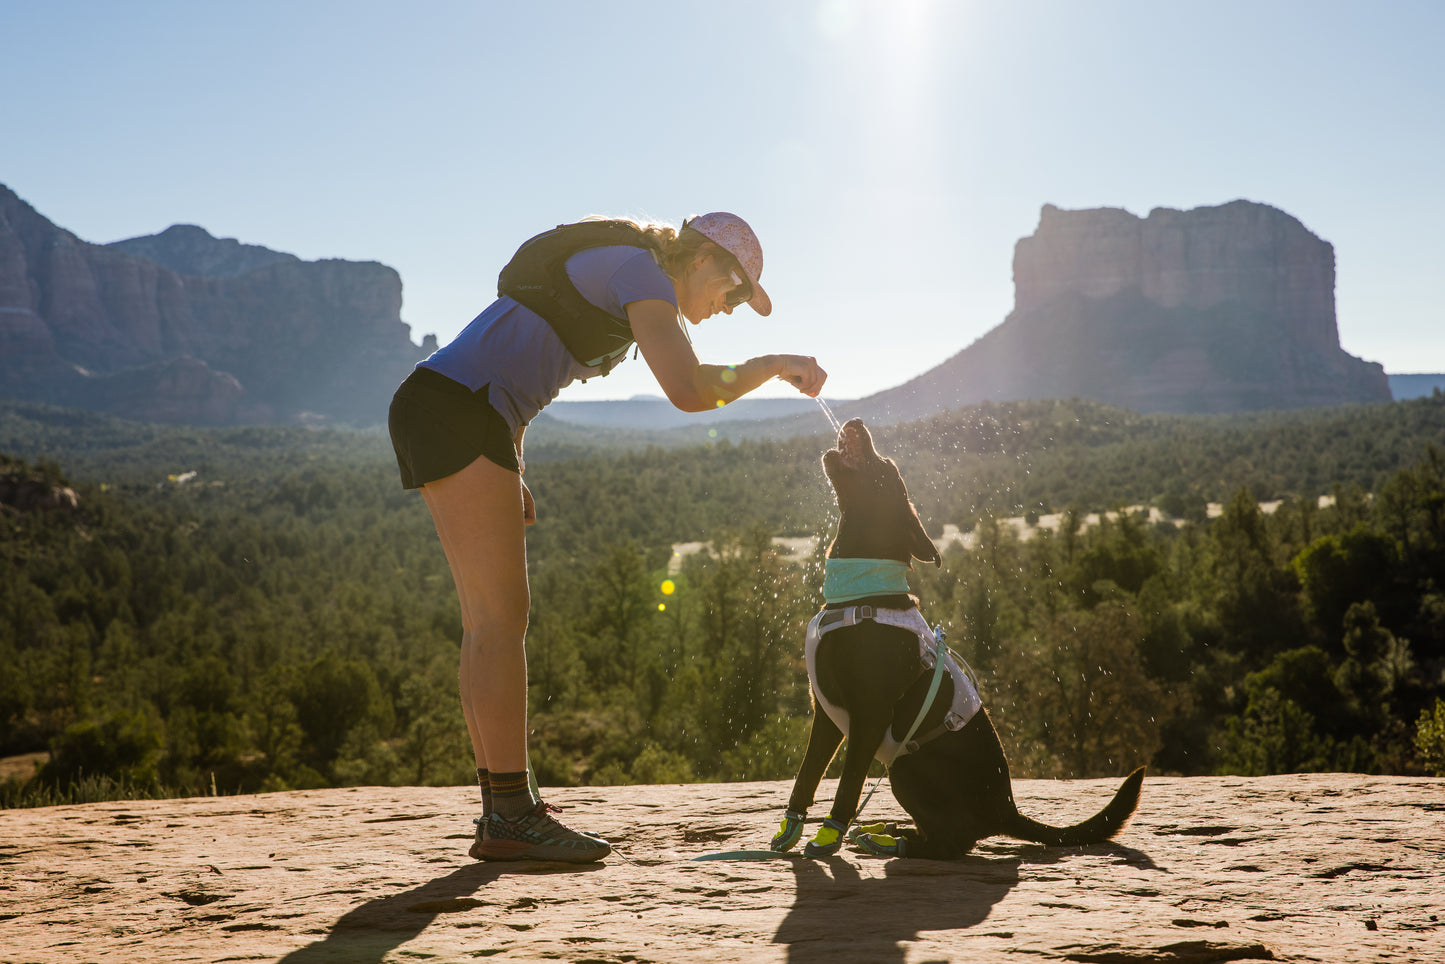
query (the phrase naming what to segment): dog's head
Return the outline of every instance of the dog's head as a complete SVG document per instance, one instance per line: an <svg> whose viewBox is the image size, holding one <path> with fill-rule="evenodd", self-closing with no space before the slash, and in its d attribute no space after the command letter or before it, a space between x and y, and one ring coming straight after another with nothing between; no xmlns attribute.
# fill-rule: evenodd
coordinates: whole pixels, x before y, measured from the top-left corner
<svg viewBox="0 0 1445 964"><path fill-rule="evenodd" d="M889 559L909 564L915 558L941 566L939 553L926 532L908 496L906 487L894 462L877 454L870 433L860 418L854 418L843 425L838 437L838 446L823 455L824 471L835 493L840 511L838 531L827 552L828 558L856 558Z"/></svg>

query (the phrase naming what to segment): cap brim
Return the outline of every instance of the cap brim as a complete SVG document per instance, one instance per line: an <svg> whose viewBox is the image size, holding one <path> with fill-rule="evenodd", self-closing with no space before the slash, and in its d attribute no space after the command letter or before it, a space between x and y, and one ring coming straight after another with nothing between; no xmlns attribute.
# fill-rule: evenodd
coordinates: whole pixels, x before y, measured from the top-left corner
<svg viewBox="0 0 1445 964"><path fill-rule="evenodd" d="M770 297L758 282L754 279L752 283L753 293L748 303L758 315L766 317L771 313L772 307Z"/></svg>

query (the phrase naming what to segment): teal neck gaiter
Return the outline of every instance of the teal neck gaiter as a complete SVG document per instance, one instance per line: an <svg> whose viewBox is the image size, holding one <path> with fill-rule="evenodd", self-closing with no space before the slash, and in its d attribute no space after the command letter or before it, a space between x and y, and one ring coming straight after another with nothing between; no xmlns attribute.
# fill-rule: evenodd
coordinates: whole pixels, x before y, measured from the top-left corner
<svg viewBox="0 0 1445 964"><path fill-rule="evenodd" d="M908 594L910 590L907 580L908 564L886 559L829 558L825 560L824 598L827 603L838 603L870 596L893 594Z"/></svg>

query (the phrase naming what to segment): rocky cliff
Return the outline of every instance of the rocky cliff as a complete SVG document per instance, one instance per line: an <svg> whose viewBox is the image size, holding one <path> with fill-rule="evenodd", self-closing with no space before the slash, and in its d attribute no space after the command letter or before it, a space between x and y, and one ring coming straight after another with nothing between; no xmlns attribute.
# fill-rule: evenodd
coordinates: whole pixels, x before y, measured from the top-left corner
<svg viewBox="0 0 1445 964"><path fill-rule="evenodd" d="M195 226L175 226L155 236L102 245L87 243L49 221L0 184L0 396L94 409L144 420L218 424L325 419L375 424L384 418L391 391L422 354L400 317L401 281L395 270L381 264L326 260L313 262L228 239L217 239Z"/></svg>
<svg viewBox="0 0 1445 964"><path fill-rule="evenodd" d="M1121 209L1066 211L1046 204L1035 234L1018 242L1014 256L1015 307L1004 322L958 354L913 381L864 401L900 419L985 400L1083 397L1147 412L1223 412L1388 401L1392 397L1382 366L1353 357L1341 349L1334 309L1334 250L1293 217L1268 205L1236 200L1220 206L1181 211L1159 208L1143 219Z"/></svg>

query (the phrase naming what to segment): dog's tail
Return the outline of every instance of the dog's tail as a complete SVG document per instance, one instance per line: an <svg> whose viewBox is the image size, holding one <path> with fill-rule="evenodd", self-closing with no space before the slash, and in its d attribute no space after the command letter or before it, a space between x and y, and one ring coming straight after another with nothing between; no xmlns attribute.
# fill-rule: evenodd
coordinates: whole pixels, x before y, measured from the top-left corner
<svg viewBox="0 0 1445 964"><path fill-rule="evenodd" d="M1077 846L1102 842L1111 838L1121 829L1136 809L1146 768L1140 767L1131 773L1119 788L1111 801L1103 810L1086 820L1073 826L1058 828L1038 822L1016 812L1002 832L1008 836L1053 846Z"/></svg>

